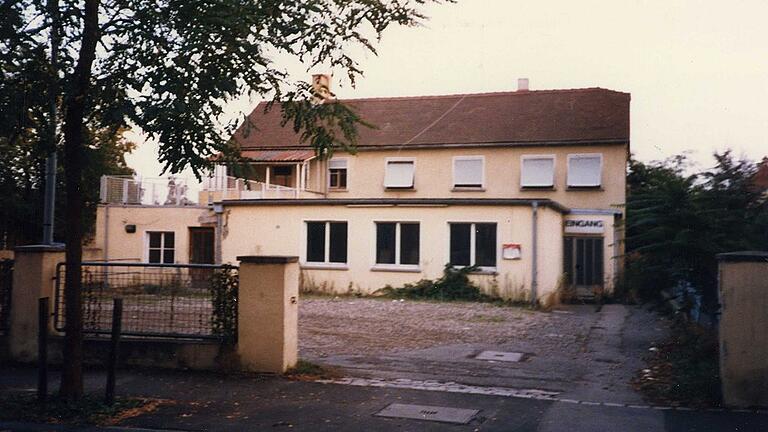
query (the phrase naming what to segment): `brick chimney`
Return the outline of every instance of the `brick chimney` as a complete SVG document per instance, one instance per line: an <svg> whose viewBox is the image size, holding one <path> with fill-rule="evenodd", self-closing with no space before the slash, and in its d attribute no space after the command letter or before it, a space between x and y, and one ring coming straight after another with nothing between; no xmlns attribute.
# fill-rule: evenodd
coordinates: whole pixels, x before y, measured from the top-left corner
<svg viewBox="0 0 768 432"><path fill-rule="evenodd" d="M518 78L518 87L517 92L522 92L529 91L529 79L527 78Z"/></svg>
<svg viewBox="0 0 768 432"><path fill-rule="evenodd" d="M332 75L324 73L318 73L312 75L312 85L314 96L316 102L321 103L327 100L333 99L335 95L331 91L331 79Z"/></svg>

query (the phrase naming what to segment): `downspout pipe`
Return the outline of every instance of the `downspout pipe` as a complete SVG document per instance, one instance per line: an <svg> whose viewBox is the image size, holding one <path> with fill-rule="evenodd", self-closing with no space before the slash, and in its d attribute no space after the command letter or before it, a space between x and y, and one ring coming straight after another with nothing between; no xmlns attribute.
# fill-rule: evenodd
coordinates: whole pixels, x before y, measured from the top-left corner
<svg viewBox="0 0 768 432"><path fill-rule="evenodd" d="M538 253L537 235L538 231L538 201L532 201L532 263L531 286L531 304L535 307L538 303L537 293L538 283L537 277L538 263L537 257Z"/></svg>
<svg viewBox="0 0 768 432"><path fill-rule="evenodd" d="M223 205L219 203L213 204L213 208L216 218L215 239L214 256L214 260L216 264L222 264L222 248L223 226L223 216L224 210Z"/></svg>

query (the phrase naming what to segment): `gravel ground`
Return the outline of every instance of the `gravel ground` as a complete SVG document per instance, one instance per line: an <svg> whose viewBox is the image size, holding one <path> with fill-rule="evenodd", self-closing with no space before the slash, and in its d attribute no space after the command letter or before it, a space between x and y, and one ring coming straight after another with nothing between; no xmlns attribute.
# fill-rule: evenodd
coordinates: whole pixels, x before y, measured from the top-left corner
<svg viewBox="0 0 768 432"><path fill-rule="evenodd" d="M520 307L499 306L491 304L460 302L393 301L389 299L310 297L301 299L299 315L299 339L301 356L305 358L319 358L335 355L374 355L464 343L482 343L502 346L514 342L534 342L540 355L551 350L575 353L583 350L586 338L596 318L593 306L569 307L567 311L539 312Z"/></svg>

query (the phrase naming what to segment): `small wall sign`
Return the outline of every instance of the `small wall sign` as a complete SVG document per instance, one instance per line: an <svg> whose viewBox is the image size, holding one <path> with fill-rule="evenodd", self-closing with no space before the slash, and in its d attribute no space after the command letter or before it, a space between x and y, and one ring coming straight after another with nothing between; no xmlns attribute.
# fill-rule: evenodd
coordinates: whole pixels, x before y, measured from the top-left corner
<svg viewBox="0 0 768 432"><path fill-rule="evenodd" d="M582 234L600 234L604 232L604 221L595 219L565 219L565 233Z"/></svg>
<svg viewBox="0 0 768 432"><path fill-rule="evenodd" d="M512 260L517 260L521 259L521 245L512 243L502 244L502 255L503 259Z"/></svg>

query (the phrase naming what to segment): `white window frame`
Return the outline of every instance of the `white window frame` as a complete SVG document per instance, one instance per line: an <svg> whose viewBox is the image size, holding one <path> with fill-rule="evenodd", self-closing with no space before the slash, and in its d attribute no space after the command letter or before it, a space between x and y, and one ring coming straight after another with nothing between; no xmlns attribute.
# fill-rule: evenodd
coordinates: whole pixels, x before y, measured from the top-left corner
<svg viewBox="0 0 768 432"><path fill-rule="evenodd" d="M555 176L557 160L556 159L556 155L552 154L542 154L538 155L525 155L521 156L520 163L520 188L554 188L555 184ZM552 167L551 184L524 184L525 160L542 160L547 159L552 161Z"/></svg>
<svg viewBox="0 0 768 432"><path fill-rule="evenodd" d="M498 270L500 255L500 233L499 229L500 223L497 221L488 220L488 221L477 220L471 221L462 221L447 221L447 233L446 237L447 241L447 253L446 262L450 262L451 251L450 247L451 247L450 237L451 229L450 225L455 224L470 224L470 262L469 266L473 266L476 261L476 230L475 226L478 224L496 224L495 256L496 266L482 266L478 267L480 273L494 273ZM454 268L461 268L465 266L454 266Z"/></svg>
<svg viewBox="0 0 768 432"><path fill-rule="evenodd" d="M406 157L392 157L390 158L385 158L384 183L384 188L394 190L414 190L415 188L416 158ZM411 163L413 167L413 175L412 177L411 186L391 186L387 185L387 171L390 163Z"/></svg>
<svg viewBox="0 0 768 432"><path fill-rule="evenodd" d="M372 265L371 269L375 271L380 270L421 272L420 264L422 257L422 232L421 221L413 220L380 220L376 219L373 224L372 239L372 256L371 254ZM419 224L419 264L400 264L401 258L401 224ZM376 263L378 250L377 237L377 225L381 223L395 224L395 263Z"/></svg>
<svg viewBox="0 0 768 432"><path fill-rule="evenodd" d="M150 231L145 231L144 240L145 245L144 250L144 262L152 264L175 264L178 260L177 250L178 236L176 236L176 232L171 230L154 230ZM150 249L158 249L150 247L150 235L156 233L161 233L160 258L160 263L150 263ZM172 233L174 236L174 248L165 248L165 243L166 239L164 234ZM174 261L171 263L164 263L164 252L167 250L173 250L174 254Z"/></svg>
<svg viewBox="0 0 768 432"><path fill-rule="evenodd" d="M567 158L568 162L567 168L568 170L567 179L566 183L567 187L576 188L594 188L602 186L603 158L603 153L582 153L580 154L569 154ZM598 183L596 184L584 185L586 184L572 184L571 179L571 160L575 159L586 158L595 158L596 156L599 160L599 164Z"/></svg>
<svg viewBox="0 0 768 432"><path fill-rule="evenodd" d="M481 155L475 156L453 156L452 167L453 188L456 189L477 190L481 190L485 188L486 183L485 172L485 157ZM480 172L481 181L480 186L467 186L457 185L456 178L456 165L457 161L477 161L478 159L481 163L481 174Z"/></svg>
<svg viewBox="0 0 768 432"><path fill-rule="evenodd" d="M303 232L301 246L301 266L307 268L321 268L348 269L350 256L349 251L350 225L349 220L303 220ZM329 261L330 257L330 223L347 223L347 261L342 263ZM308 241L308 223L325 223L324 242L324 262L308 261L307 251Z"/></svg>
<svg viewBox="0 0 768 432"><path fill-rule="evenodd" d="M328 161L328 189L331 191L344 191L348 190L349 182L349 158L344 157L342 158L333 158ZM344 161L344 168L343 168L346 172L346 180L347 184L343 187L331 187L331 161L335 161ZM341 168L332 168L335 169L343 169Z"/></svg>

